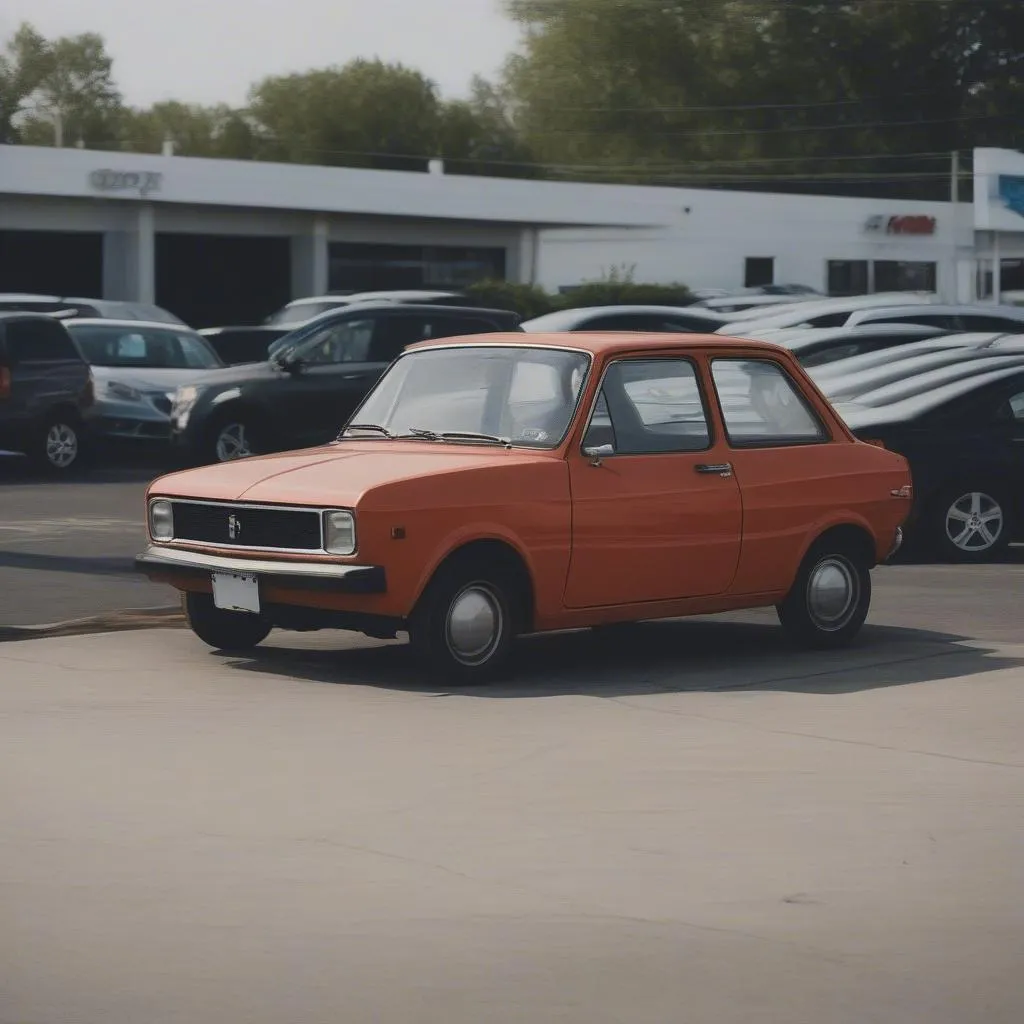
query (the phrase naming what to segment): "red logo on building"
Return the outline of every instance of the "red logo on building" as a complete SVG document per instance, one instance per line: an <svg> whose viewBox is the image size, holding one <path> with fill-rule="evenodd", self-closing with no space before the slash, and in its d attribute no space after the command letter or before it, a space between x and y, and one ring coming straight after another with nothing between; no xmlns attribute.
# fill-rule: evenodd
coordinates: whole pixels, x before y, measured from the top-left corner
<svg viewBox="0 0 1024 1024"><path fill-rule="evenodd" d="M937 221L935 217L921 215L890 216L887 226L887 233L901 235L933 235L936 230Z"/></svg>

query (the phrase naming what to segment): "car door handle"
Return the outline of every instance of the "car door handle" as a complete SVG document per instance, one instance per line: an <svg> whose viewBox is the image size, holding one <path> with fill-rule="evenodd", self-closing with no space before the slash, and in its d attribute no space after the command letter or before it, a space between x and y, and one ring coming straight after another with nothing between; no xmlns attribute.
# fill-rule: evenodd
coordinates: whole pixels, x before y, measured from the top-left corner
<svg viewBox="0 0 1024 1024"><path fill-rule="evenodd" d="M370 375L364 372L362 373L356 373L344 374L341 379L347 381L364 379Z"/></svg>
<svg viewBox="0 0 1024 1024"><path fill-rule="evenodd" d="M732 467L730 463L726 463L698 464L694 467L696 472L706 474L716 474L724 476L728 476L732 474Z"/></svg>

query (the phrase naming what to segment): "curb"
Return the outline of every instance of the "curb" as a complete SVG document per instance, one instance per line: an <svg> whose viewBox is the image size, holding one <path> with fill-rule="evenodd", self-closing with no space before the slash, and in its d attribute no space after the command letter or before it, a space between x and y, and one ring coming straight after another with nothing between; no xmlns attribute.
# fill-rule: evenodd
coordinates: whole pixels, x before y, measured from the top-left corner
<svg viewBox="0 0 1024 1024"><path fill-rule="evenodd" d="M179 628L185 625L185 618L179 605L165 607L120 611L87 618L77 619L51 624L28 626L0 626L0 643L8 642L157 628Z"/></svg>

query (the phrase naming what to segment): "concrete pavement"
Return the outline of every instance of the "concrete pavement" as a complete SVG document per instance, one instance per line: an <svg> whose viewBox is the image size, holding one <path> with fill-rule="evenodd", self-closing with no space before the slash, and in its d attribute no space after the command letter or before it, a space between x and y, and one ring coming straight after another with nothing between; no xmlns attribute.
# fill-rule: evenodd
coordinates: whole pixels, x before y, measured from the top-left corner
<svg viewBox="0 0 1024 1024"><path fill-rule="evenodd" d="M7 643L0 653L0 1020L30 1024L467 1022L544 1021L715 1024L1018 1024L1024 1017L1020 960L1024 928L1024 646L883 626L869 629L854 651L831 655L793 655L764 615L743 623L695 621L642 627L628 642L581 633L525 642L512 683L475 691L442 694L417 683L405 648L337 635L276 634L251 658L215 656L183 630Z"/></svg>

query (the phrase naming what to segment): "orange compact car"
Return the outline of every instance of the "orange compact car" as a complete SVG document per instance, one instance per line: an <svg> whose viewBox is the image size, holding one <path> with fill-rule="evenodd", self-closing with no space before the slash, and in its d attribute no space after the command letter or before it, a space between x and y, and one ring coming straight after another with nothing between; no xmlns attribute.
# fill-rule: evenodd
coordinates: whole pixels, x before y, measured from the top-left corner
<svg viewBox="0 0 1024 1024"><path fill-rule="evenodd" d="M901 455L856 440L787 350L775 345L700 335L576 334L468 336L413 345L392 364L333 443L313 449L254 458L167 475L153 482L146 497L150 547L136 559L142 573L182 590L188 622L200 638L217 649L247 649L259 644L273 627L298 630L341 628L387 638L406 630L424 666L446 682L483 680L499 672L518 634L770 606L793 637L808 646L837 647L854 637L869 612L872 568L895 552L911 502L910 470Z"/></svg>

